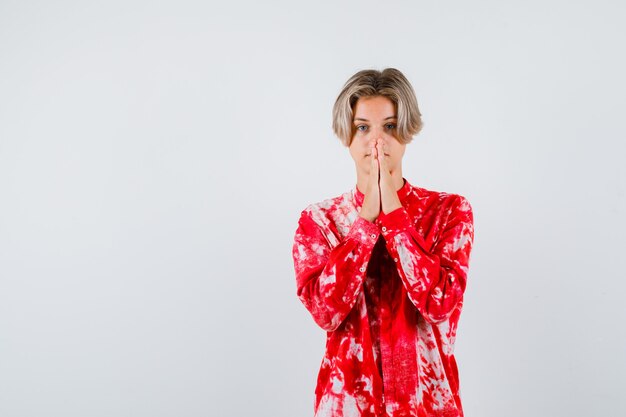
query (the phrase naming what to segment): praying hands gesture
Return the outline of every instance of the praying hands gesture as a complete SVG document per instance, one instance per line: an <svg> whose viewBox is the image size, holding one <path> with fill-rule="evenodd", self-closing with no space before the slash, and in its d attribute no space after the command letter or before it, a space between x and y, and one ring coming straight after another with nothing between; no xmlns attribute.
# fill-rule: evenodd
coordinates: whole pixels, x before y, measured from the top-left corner
<svg viewBox="0 0 626 417"><path fill-rule="evenodd" d="M378 139L371 147L370 160L371 161L370 172L360 216L371 222L372 222L379 216L381 211L386 214L402 206L392 182L392 178L387 163L387 157L384 152L384 146L382 140Z"/></svg>

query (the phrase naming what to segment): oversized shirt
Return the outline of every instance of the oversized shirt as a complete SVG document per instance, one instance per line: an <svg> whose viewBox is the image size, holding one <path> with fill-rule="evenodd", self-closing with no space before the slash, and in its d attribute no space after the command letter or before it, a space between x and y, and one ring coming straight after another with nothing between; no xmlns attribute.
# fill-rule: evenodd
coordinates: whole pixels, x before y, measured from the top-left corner
<svg viewBox="0 0 626 417"><path fill-rule="evenodd" d="M326 331L326 347L317 378L314 403L314 417L398 417L463 416L457 366L454 354L455 338L467 280L470 253L474 236L472 207L466 198L457 194L434 191L414 186L404 178L404 185L397 192L402 206L386 214L382 212L373 223L358 215L365 196L357 187L339 196L309 205L301 213L294 239L293 253L298 297L319 327Z"/></svg>

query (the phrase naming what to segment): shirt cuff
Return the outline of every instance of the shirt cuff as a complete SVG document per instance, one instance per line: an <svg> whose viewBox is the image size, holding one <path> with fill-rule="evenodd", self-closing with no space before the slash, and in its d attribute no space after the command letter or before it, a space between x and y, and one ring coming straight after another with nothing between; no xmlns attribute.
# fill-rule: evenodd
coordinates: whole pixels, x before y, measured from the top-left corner
<svg viewBox="0 0 626 417"><path fill-rule="evenodd" d="M373 247L373 244L377 241L380 234L379 227L374 223L367 220L360 216L357 216L356 220L354 221L350 230L347 237L354 239L362 243L371 243Z"/></svg>
<svg viewBox="0 0 626 417"><path fill-rule="evenodd" d="M406 231L414 227L410 217L408 213L404 207L400 207L386 214L381 212L377 220L380 226L380 229L385 239L389 240L399 233Z"/></svg>
<svg viewBox="0 0 626 417"><path fill-rule="evenodd" d="M405 232L409 234L415 241L420 248L427 254L430 250L422 236L417 231L410 216L405 208L401 207L387 214L381 213L376 221L380 225L380 229L388 245L393 245L394 241L393 237L400 233Z"/></svg>

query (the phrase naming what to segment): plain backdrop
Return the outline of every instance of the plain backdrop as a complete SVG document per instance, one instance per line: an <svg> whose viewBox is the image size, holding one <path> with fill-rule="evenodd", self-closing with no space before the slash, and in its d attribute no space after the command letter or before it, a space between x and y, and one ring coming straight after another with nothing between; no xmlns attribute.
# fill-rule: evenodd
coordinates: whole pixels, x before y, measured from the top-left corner
<svg viewBox="0 0 626 417"><path fill-rule="evenodd" d="M306 2L96 1L0 1L0 415L7 417L312 416L315 384L326 337L297 298L291 250L299 213L309 204L350 190L357 182L353 160L331 131L331 107L344 82L359 69L398 67L414 85L425 127L406 148L403 175L416 186L466 195L474 208L475 242L455 348L466 417L589 416L626 415L623 391L626 385L625 220L626 5L619 1L350 1Z"/></svg>

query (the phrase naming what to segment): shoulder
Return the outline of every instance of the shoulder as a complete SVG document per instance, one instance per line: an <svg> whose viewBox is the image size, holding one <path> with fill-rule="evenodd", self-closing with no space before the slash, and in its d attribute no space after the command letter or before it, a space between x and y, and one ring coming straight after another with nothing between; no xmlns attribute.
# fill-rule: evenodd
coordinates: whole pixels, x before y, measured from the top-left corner
<svg viewBox="0 0 626 417"><path fill-rule="evenodd" d="M410 195L413 200L418 200L423 207L427 207L435 211L467 211L471 212L472 208L468 198L461 194L444 191L430 189L413 185L411 185L411 191Z"/></svg>
<svg viewBox="0 0 626 417"><path fill-rule="evenodd" d="M301 211L300 216L301 219L306 218L310 219L319 225L323 226L335 221L346 214L353 203L352 189L351 190L334 197L327 198L320 201L309 204Z"/></svg>

